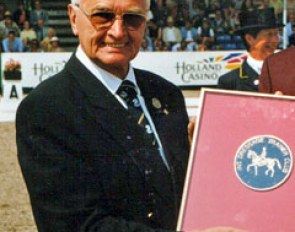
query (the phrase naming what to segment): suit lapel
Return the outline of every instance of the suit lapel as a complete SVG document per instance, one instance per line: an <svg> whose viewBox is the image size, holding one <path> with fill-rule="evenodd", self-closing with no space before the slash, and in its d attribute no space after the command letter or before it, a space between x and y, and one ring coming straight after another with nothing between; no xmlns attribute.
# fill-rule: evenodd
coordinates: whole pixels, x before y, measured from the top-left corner
<svg viewBox="0 0 295 232"><path fill-rule="evenodd" d="M163 94L164 90L159 88L161 88L158 82L157 77L152 78L144 72L139 70L135 69L135 74L137 83L141 91L141 93L145 101L146 106L151 116L156 128L158 134L162 142L163 149L170 168L172 168L170 160L171 153L166 146L163 139L167 137L165 123L169 122L169 119L167 119L167 114L169 114L168 109L169 111L169 105L165 99L164 95L170 95L167 93ZM163 190L163 186L172 186L167 182L171 181L171 174L164 165L161 159L158 161L162 164L157 171L158 172L160 171L163 177L163 181L159 181L159 175L157 180L155 180L152 184L156 191L161 194L169 191L167 189ZM165 195L166 201L171 203L172 199L172 195ZM160 154L155 154L158 155L160 158ZM167 88L166 91L170 91Z"/></svg>
<svg viewBox="0 0 295 232"><path fill-rule="evenodd" d="M249 79L253 80L257 79L258 75L248 64L246 61L244 61L240 69L240 78L243 79Z"/></svg>
<svg viewBox="0 0 295 232"><path fill-rule="evenodd" d="M250 67L246 61L244 61L240 69L240 73L239 75L242 88L243 87L242 89L250 90L254 90L258 91L258 82L256 83L254 82L258 81L258 77L259 77L258 73L257 73Z"/></svg>
<svg viewBox="0 0 295 232"><path fill-rule="evenodd" d="M133 120L129 113L118 101L94 75L73 55L67 65L66 68L78 82L82 90L86 96L86 106L90 116L98 123L102 125L105 130L112 135L115 140L117 145L121 147L124 152L129 154L139 149L144 140L140 129Z"/></svg>
<svg viewBox="0 0 295 232"><path fill-rule="evenodd" d="M133 120L129 113L95 76L74 56L68 63L66 67L78 82L86 96L89 102L87 110L97 123L100 123L105 130L112 135L115 141L116 145L121 147L124 155L128 155L133 161L140 171L144 178L145 175L145 163L143 157L139 155L149 152L145 150L144 139L142 131ZM157 127L158 112L155 107L152 106L152 98L155 97L161 99L151 87L154 85L150 83L142 77L142 78L137 79L148 109ZM152 186L160 193L164 192L163 191L162 181L153 181ZM171 175L164 169L163 175ZM156 153L151 155L159 155L157 151ZM170 180L170 177L163 179ZM154 160L149 157L148 160ZM158 156L156 160L160 160ZM167 200L168 203L171 200Z"/></svg>

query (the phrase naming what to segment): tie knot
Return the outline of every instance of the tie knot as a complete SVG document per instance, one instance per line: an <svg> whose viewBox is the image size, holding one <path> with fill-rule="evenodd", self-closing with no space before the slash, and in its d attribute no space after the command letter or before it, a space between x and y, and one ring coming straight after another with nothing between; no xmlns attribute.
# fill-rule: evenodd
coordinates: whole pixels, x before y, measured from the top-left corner
<svg viewBox="0 0 295 232"><path fill-rule="evenodd" d="M117 91L117 94L129 105L133 103L134 105L134 101L138 102L137 97L137 93L135 89L135 85L130 81L128 80L124 80L121 84Z"/></svg>

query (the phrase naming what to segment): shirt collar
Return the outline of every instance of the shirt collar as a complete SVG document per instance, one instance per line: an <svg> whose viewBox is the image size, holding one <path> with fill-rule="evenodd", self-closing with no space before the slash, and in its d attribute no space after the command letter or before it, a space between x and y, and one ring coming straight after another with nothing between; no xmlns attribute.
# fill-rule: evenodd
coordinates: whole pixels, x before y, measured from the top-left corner
<svg viewBox="0 0 295 232"><path fill-rule="evenodd" d="M96 65L86 54L83 50L80 45L79 45L76 52L76 56L80 61L97 79L101 81L104 86L113 94L115 94L122 82L122 80L116 76L110 73ZM128 80L132 82L136 87L138 90L138 86L136 81L133 66L132 68L131 64L127 75L124 79L124 80Z"/></svg>
<svg viewBox="0 0 295 232"><path fill-rule="evenodd" d="M247 58L247 62L250 67L256 72L260 75L261 74L261 70L263 65L263 60L257 60L250 56L252 55L248 54Z"/></svg>

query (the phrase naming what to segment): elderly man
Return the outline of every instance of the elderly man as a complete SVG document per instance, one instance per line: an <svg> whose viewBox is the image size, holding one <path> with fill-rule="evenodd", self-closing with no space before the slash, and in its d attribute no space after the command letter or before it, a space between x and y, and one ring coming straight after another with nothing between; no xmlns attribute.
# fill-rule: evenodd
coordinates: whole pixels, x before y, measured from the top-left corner
<svg viewBox="0 0 295 232"><path fill-rule="evenodd" d="M278 28L284 26L280 24L277 24L273 8L267 8L263 9L257 9L249 11L242 11L239 16L241 27L237 32L241 36L248 53L247 59L242 63L241 67L230 72L220 77L218 83L218 87L221 88L230 90L251 91L258 91L259 78L264 59L275 52L279 44L279 38L278 36L279 32Z"/></svg>
<svg viewBox="0 0 295 232"><path fill-rule="evenodd" d="M18 109L16 121L18 157L30 196L34 216L39 231L69 232L88 231L151 231L167 229L175 229L189 152L189 145L187 129L188 119L183 97L179 89L167 81L156 75L149 72L133 68L129 63L138 53L144 34L150 0L126 0L122 1L112 0L75 0L67 7L73 32L79 38L80 44L66 65L63 71L43 82L26 97Z"/></svg>
<svg viewBox="0 0 295 232"><path fill-rule="evenodd" d="M62 232L94 231L115 232L145 232L175 230L187 164L189 149L187 128L188 122L183 96L177 87L155 74L131 67L130 62L138 53L145 29L146 17L150 0L79 0L73 0L68 8L72 29L75 35L79 37L80 45L70 59L62 72L46 80L28 95L18 109L16 121L18 157L30 196L34 216L39 231ZM214 231L234 231L230 228L218 228Z"/></svg>

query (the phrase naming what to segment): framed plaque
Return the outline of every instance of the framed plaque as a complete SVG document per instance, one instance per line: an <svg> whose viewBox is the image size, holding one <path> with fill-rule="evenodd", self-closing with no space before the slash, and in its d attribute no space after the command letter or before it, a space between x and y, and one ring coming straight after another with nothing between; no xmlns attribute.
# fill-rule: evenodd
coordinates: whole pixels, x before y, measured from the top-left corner
<svg viewBox="0 0 295 232"><path fill-rule="evenodd" d="M253 232L264 232L275 231L286 232L295 231L295 178L293 168L293 156L295 149L295 97L280 96L246 92L203 89L201 95L199 112L190 157L177 229L185 231L220 226L228 226L247 230Z"/></svg>

